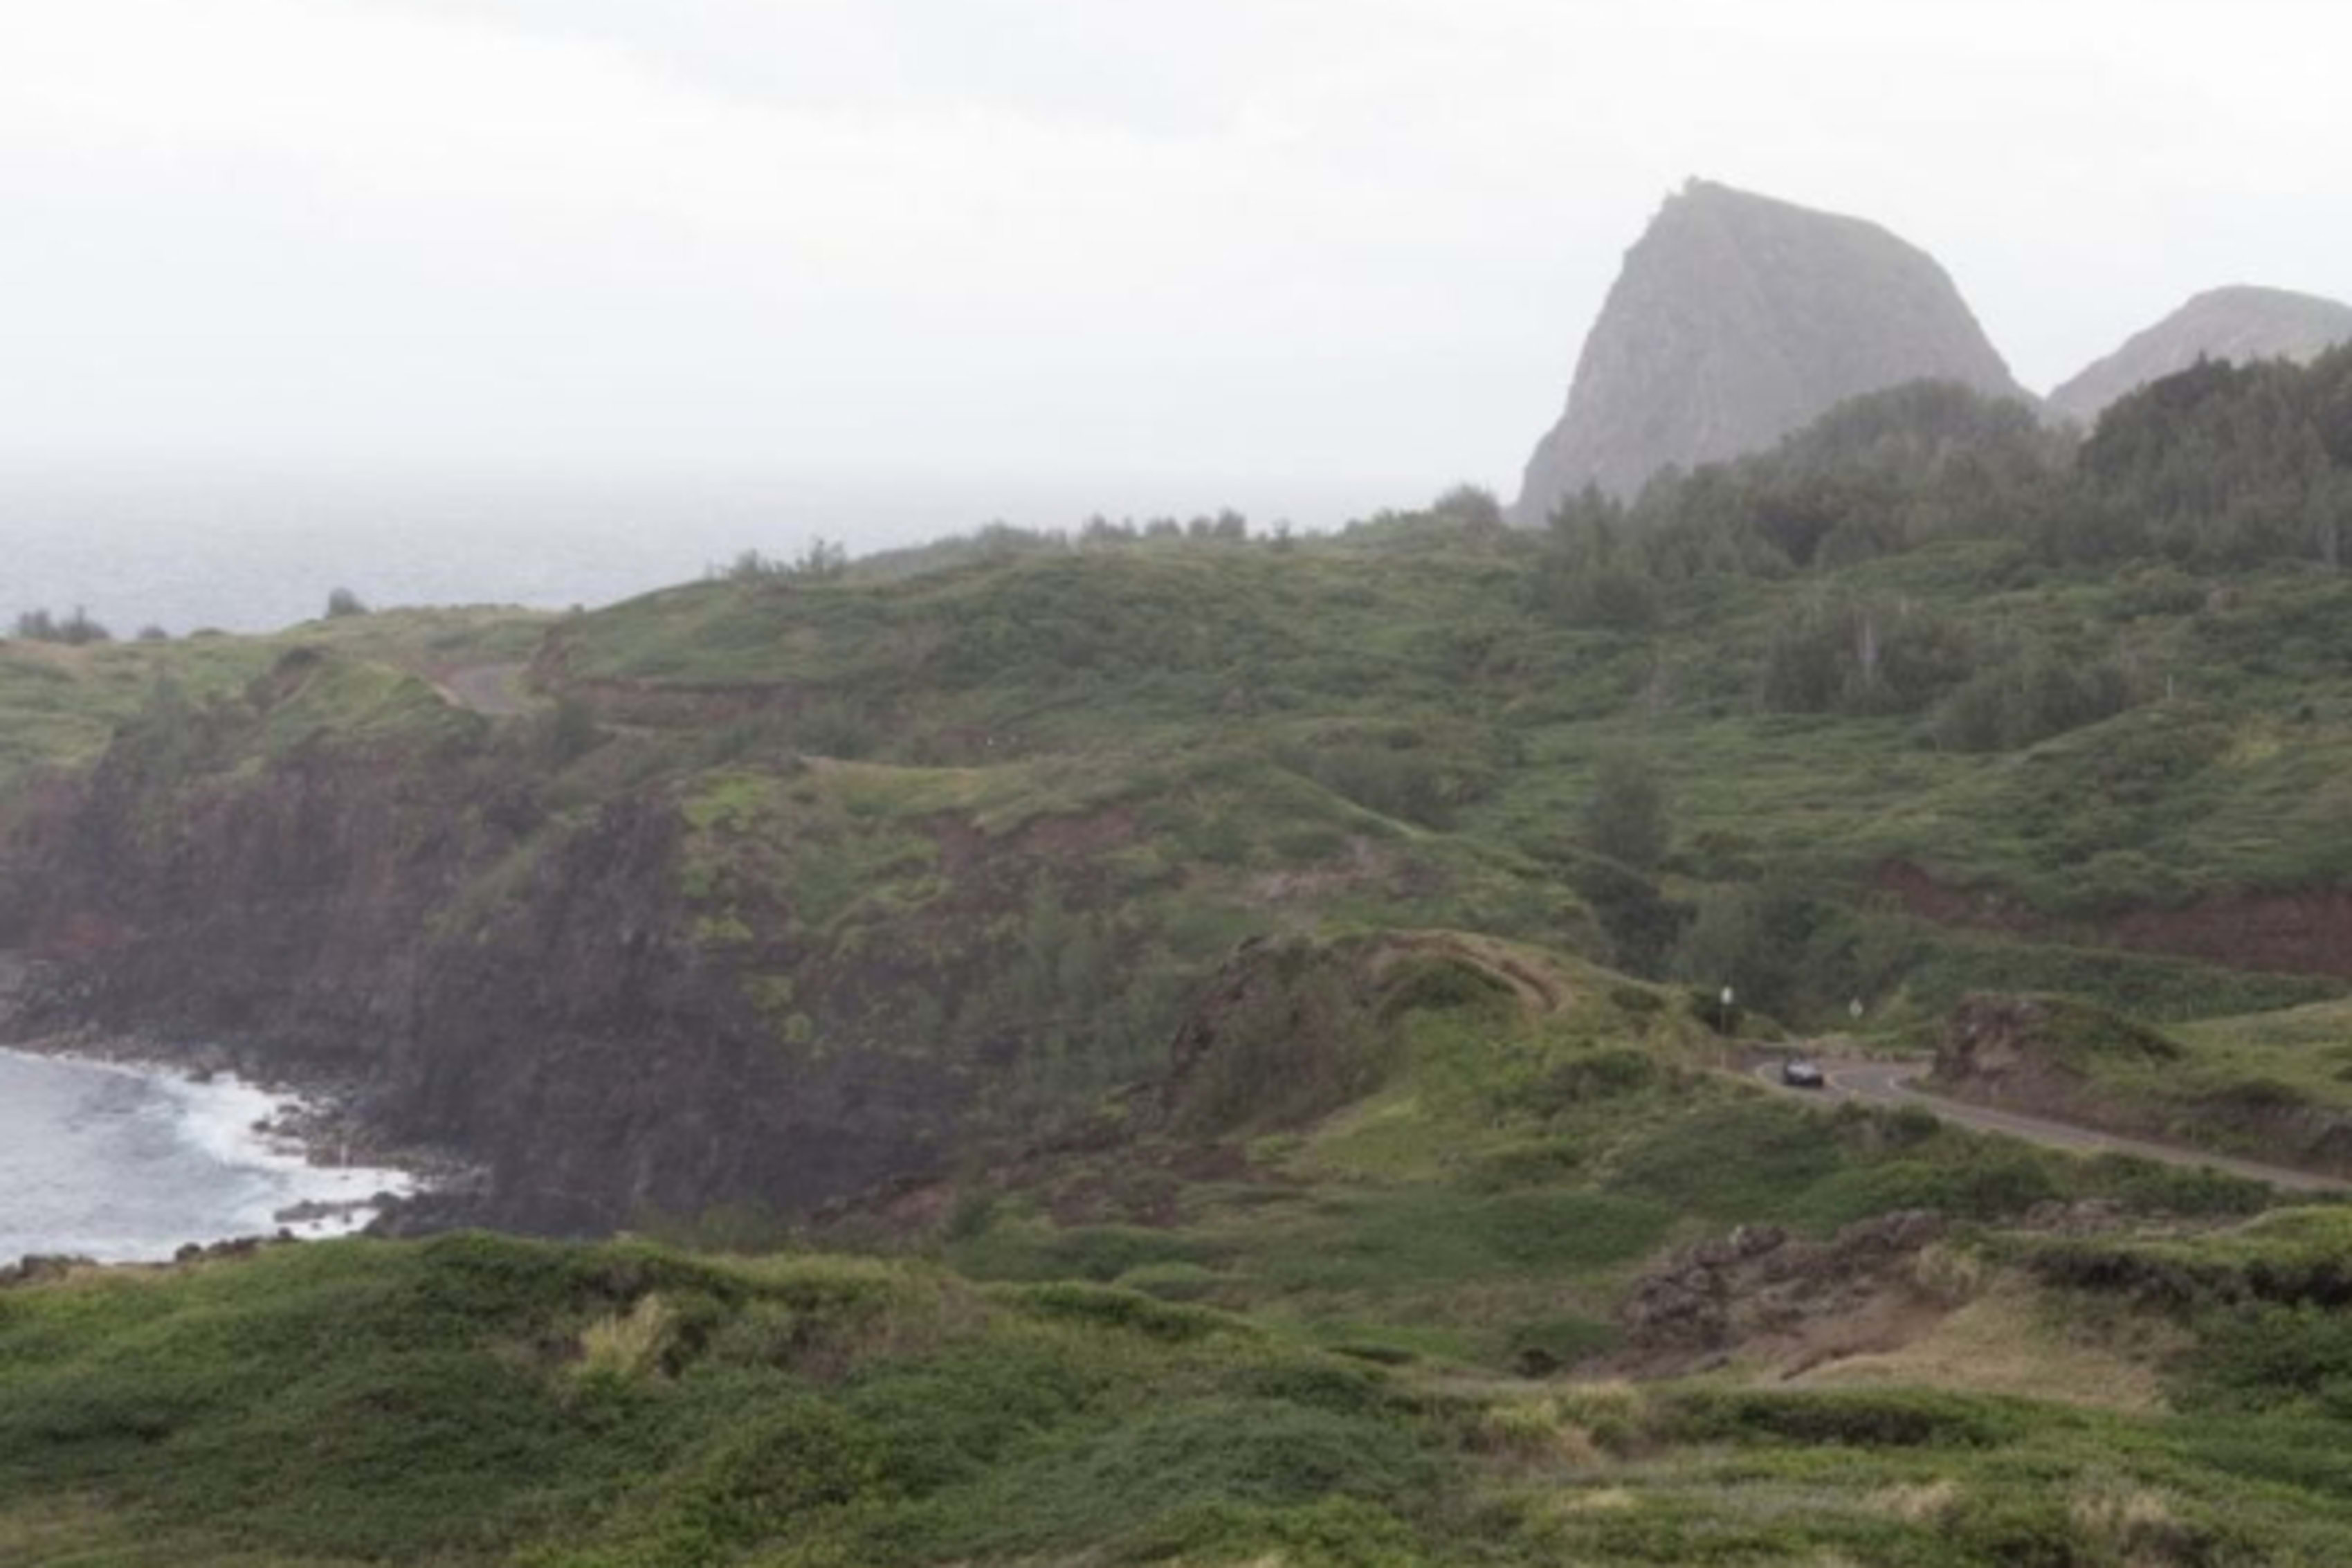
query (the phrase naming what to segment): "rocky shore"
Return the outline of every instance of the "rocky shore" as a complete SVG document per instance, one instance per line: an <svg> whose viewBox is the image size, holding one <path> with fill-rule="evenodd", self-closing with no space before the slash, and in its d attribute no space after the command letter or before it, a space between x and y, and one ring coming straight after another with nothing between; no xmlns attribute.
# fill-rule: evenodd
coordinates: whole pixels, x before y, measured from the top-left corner
<svg viewBox="0 0 2352 1568"><path fill-rule="evenodd" d="M460 1224L482 1183L479 1169L448 1152L385 1137L370 1117L363 1085L329 1073L289 1071L284 1063L259 1052L215 1043L192 1044L82 1026L57 1027L54 1010L25 1005L40 984L39 964L14 953L0 955L0 1049L111 1068L199 1086L233 1084L266 1096L269 1108L245 1129L262 1149L322 1169L365 1169L399 1173L404 1184L346 1197L303 1197L273 1213L276 1235L191 1244L180 1249L180 1258L301 1237L302 1233L348 1234L356 1229L405 1233ZM27 1258L18 1269L73 1261Z"/></svg>

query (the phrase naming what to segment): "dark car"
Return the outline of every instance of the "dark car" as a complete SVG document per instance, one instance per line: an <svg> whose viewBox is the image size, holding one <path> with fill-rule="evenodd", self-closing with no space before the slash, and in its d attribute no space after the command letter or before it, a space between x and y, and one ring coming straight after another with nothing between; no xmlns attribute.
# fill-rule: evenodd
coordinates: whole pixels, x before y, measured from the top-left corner
<svg viewBox="0 0 2352 1568"><path fill-rule="evenodd" d="M1801 1059L1790 1059L1783 1062L1780 1068L1780 1079L1784 1085L1794 1088L1818 1089L1825 1087L1825 1076L1822 1068L1814 1063Z"/></svg>

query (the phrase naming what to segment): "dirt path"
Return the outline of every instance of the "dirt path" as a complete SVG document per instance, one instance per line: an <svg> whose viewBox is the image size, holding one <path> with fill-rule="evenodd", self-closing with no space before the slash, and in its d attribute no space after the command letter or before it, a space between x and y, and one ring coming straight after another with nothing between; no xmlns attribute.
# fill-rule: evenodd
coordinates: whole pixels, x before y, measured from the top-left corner
<svg viewBox="0 0 2352 1568"><path fill-rule="evenodd" d="M1778 1063L1765 1063L1754 1069L1754 1076L1777 1092L1811 1100L1854 1100L1884 1106L1916 1105L1945 1121L1976 1130L2010 1135L2048 1147L2085 1153L2117 1152L2180 1166L2207 1167L2293 1190L2336 1192L2352 1190L2352 1182L2324 1174L2232 1158L2189 1147L2138 1139L2061 1121L1988 1108L1932 1094L1916 1087L1923 1064L1816 1059L1827 1079L1821 1089L1792 1089L1780 1083Z"/></svg>
<svg viewBox="0 0 2352 1568"><path fill-rule="evenodd" d="M476 665L453 669L436 686L446 701L490 717L512 717L529 712L533 705L524 691L521 679L527 666L520 662Z"/></svg>

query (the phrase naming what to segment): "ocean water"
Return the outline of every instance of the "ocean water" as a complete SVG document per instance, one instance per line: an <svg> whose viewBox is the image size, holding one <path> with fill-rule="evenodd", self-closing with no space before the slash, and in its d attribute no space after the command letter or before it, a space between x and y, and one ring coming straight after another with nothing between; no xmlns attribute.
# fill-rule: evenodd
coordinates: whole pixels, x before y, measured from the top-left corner
<svg viewBox="0 0 2352 1568"><path fill-rule="evenodd" d="M1286 518L1302 529L1332 527L1387 505L1412 505L1434 492L1418 485L1056 479L1047 482L940 477L717 478L595 483L572 479L367 481L356 478L282 479L91 473L34 475L0 471L0 632L23 609L86 610L121 637L152 624L175 636L201 628L268 632L319 616L331 589L346 586L371 606L500 604L551 609L594 607L698 577L750 549L792 560L821 538L858 553L924 542L1001 519L1024 527L1075 528L1087 516L1190 516L1235 505L1262 525Z"/></svg>
<svg viewBox="0 0 2352 1568"><path fill-rule="evenodd" d="M278 1212L306 1201L343 1202L414 1190L410 1176L385 1169L315 1167L283 1142L253 1131L255 1121L273 1116L285 1098L223 1076L201 1084L173 1074L0 1051L0 1263L28 1254L84 1256L109 1262L163 1260L184 1244L276 1232ZM366 1222L366 1214L289 1226L302 1237L339 1234Z"/></svg>

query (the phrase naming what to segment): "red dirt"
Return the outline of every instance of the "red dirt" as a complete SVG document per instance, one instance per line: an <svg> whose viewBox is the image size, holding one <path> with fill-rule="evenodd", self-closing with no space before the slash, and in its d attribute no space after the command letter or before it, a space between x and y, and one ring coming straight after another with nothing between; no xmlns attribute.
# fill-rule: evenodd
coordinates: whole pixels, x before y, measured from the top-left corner
<svg viewBox="0 0 2352 1568"><path fill-rule="evenodd" d="M2242 970L2352 976L2352 889L2332 889L2296 892L2244 892L2213 895L2178 908L2135 910L2091 921L2064 922L2042 916L1998 892L1949 888L1916 865L1895 860L1879 867L1871 886L1894 896L1908 913L1936 922L2091 947L2119 948L2184 957Z"/></svg>

